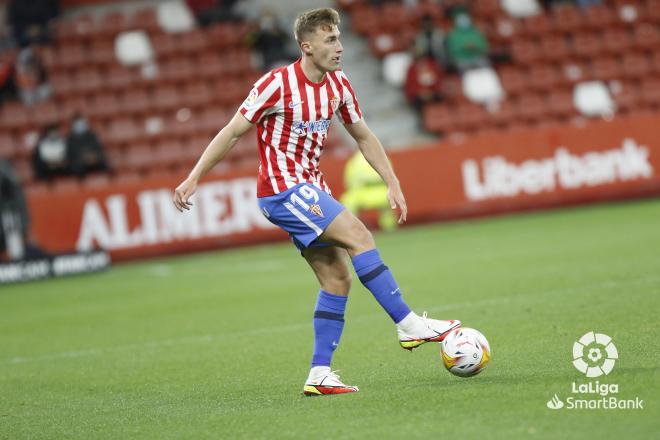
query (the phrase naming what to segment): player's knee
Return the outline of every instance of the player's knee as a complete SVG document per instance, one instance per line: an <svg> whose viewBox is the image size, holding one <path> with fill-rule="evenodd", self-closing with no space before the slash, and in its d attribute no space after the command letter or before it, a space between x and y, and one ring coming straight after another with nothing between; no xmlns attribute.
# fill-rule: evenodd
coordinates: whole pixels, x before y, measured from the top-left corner
<svg viewBox="0 0 660 440"><path fill-rule="evenodd" d="M346 296L349 294L352 282L352 277L350 273L341 273L327 279L322 282L321 288L326 291L336 295Z"/></svg>
<svg viewBox="0 0 660 440"><path fill-rule="evenodd" d="M352 249L348 250L354 255L370 250L375 248L375 242L372 234L371 233L362 222L358 221L355 227L353 232Z"/></svg>

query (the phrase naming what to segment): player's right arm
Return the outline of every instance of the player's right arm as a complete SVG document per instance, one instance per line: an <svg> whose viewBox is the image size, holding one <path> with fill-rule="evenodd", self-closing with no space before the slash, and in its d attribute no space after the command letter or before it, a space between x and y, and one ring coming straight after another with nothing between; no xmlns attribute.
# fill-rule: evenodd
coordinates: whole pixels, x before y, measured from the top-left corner
<svg viewBox="0 0 660 440"><path fill-rule="evenodd" d="M188 210L193 203L188 200L194 193L201 178L214 166L223 159L240 138L243 135L251 128L252 124L239 111L234 116L230 122L218 133L208 145L193 169L188 176L176 189L173 198L174 205L179 211Z"/></svg>

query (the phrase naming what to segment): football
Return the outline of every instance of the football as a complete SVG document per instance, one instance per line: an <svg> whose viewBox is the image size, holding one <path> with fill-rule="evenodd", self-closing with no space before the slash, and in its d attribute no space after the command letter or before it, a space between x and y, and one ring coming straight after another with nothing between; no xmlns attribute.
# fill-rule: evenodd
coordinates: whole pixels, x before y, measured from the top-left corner
<svg viewBox="0 0 660 440"><path fill-rule="evenodd" d="M459 328L454 330L445 338L441 344L441 353L444 366L454 375L462 377L470 377L478 374L487 366L491 359L491 351L490 346L483 334L476 330L471 328Z"/></svg>

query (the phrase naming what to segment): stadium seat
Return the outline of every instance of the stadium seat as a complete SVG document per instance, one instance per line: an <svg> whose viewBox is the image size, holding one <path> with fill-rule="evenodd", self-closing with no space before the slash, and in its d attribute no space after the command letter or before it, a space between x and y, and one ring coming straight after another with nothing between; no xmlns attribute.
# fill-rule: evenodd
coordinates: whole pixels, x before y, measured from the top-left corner
<svg viewBox="0 0 660 440"><path fill-rule="evenodd" d="M154 58L154 52L148 35L145 31L139 30L122 32L115 38L115 56L121 65L130 66L140 65L151 62Z"/></svg>
<svg viewBox="0 0 660 440"><path fill-rule="evenodd" d="M582 114L589 117L600 116L609 116L613 115L616 109L616 105L612 98L606 85L601 81L589 81L576 84L573 91L573 98L576 109Z"/></svg>
<svg viewBox="0 0 660 440"><path fill-rule="evenodd" d="M157 144L154 150L153 162L159 166L168 168L179 164L182 160L184 155L183 148L180 142L171 139L169 140L165 140Z"/></svg>
<svg viewBox="0 0 660 440"><path fill-rule="evenodd" d="M657 24L660 24L660 0L647 0L645 4L645 8L648 18Z"/></svg>
<svg viewBox="0 0 660 440"><path fill-rule="evenodd" d="M128 25L128 20L122 11L113 11L105 14L98 21L95 31L95 35L110 38L114 38L119 34L127 29Z"/></svg>
<svg viewBox="0 0 660 440"><path fill-rule="evenodd" d="M542 53L538 43L530 39L519 39L512 42L512 54L515 62L525 65L531 64L537 61L542 57Z"/></svg>
<svg viewBox="0 0 660 440"><path fill-rule="evenodd" d="M593 57L604 51L603 43L600 37L597 33L587 32L582 32L573 36L573 51L578 57L589 58Z"/></svg>
<svg viewBox="0 0 660 440"><path fill-rule="evenodd" d="M584 25L594 31L600 31L607 28L614 23L616 23L616 15L609 5L603 4L599 4L595 5L591 5L583 10L584 20Z"/></svg>
<svg viewBox="0 0 660 440"><path fill-rule="evenodd" d="M548 15L544 14L538 14L522 18L521 20L524 34L528 36L539 37L537 36L552 35L553 24L551 20Z"/></svg>
<svg viewBox="0 0 660 440"><path fill-rule="evenodd" d="M523 18L532 16L536 16L543 13L543 11L538 1L536 0L502 0L501 3L502 8L511 16L517 18Z"/></svg>
<svg viewBox="0 0 660 440"><path fill-rule="evenodd" d="M560 84L563 80L561 74L553 64L535 64L530 67L529 74L529 82L531 87L537 90L548 90Z"/></svg>
<svg viewBox="0 0 660 440"><path fill-rule="evenodd" d="M150 109L150 99L147 91L143 88L138 88L136 89L126 89L121 95L120 100L122 113L129 114L143 114Z"/></svg>
<svg viewBox="0 0 660 440"><path fill-rule="evenodd" d="M31 117L34 124L38 127L43 127L49 124L58 123L63 121L63 116L60 110L54 101L50 100L41 102L35 104L31 110Z"/></svg>
<svg viewBox="0 0 660 440"><path fill-rule="evenodd" d="M516 95L529 87L529 81L525 70L511 66L501 67L499 71L499 76L504 89L508 95Z"/></svg>
<svg viewBox="0 0 660 440"><path fill-rule="evenodd" d="M181 56L173 58L159 64L159 73L158 75L159 79L169 82L184 82L187 80L194 80L197 75L193 60L187 57Z"/></svg>
<svg viewBox="0 0 660 440"><path fill-rule="evenodd" d="M618 28L612 28L604 30L602 41L603 39L604 51L614 55L619 55L634 45L631 35L626 29Z"/></svg>
<svg viewBox="0 0 660 440"><path fill-rule="evenodd" d="M195 29L178 35L178 43L181 47L182 51L186 53L198 53L203 51L207 46L207 37L205 31L199 29Z"/></svg>
<svg viewBox="0 0 660 440"><path fill-rule="evenodd" d="M572 92L568 90L561 89L559 90L555 90L550 92L547 99L549 111L549 113L555 117L566 118L576 113L576 110L574 106Z"/></svg>
<svg viewBox="0 0 660 440"><path fill-rule="evenodd" d="M10 130L24 129L30 126L29 110L20 102L10 102L3 103L1 110L0 126Z"/></svg>
<svg viewBox="0 0 660 440"><path fill-rule="evenodd" d="M129 142L133 142L143 137L144 133L141 127L132 118L122 117L111 121L108 127L106 140L111 143L120 144Z"/></svg>
<svg viewBox="0 0 660 440"><path fill-rule="evenodd" d="M7 159L12 159L18 149L18 146L15 138L7 132L0 131L0 157Z"/></svg>
<svg viewBox="0 0 660 440"><path fill-rule="evenodd" d="M94 63L99 65L106 69L108 65L116 62L114 43L114 38L100 38L92 41L90 46L88 62L90 60Z"/></svg>
<svg viewBox="0 0 660 440"><path fill-rule="evenodd" d="M622 78L623 72L620 61L614 57L602 57L592 60L591 65L591 77L598 80L608 81Z"/></svg>
<svg viewBox="0 0 660 440"><path fill-rule="evenodd" d="M435 133L446 133L455 127L456 123L453 110L444 104L429 104L424 107L423 112L423 117L424 127L428 130Z"/></svg>
<svg viewBox="0 0 660 440"><path fill-rule="evenodd" d="M651 72L651 65L649 60L644 54L640 53L633 53L625 54L622 60L623 65L623 69L624 75L628 78L639 78L645 76Z"/></svg>
<svg viewBox="0 0 660 440"><path fill-rule="evenodd" d="M464 73L462 77L462 88L464 96L476 103L487 104L500 101L504 96L504 91L496 71L489 67L472 69Z"/></svg>
<svg viewBox="0 0 660 440"><path fill-rule="evenodd" d="M88 115L91 104L87 98L83 96L77 96L73 95L68 97L61 101L60 108L64 118L68 120L76 114L80 113L81 114Z"/></svg>
<svg viewBox="0 0 660 440"><path fill-rule="evenodd" d="M77 71L75 75L73 85L78 93L85 94L93 93L94 91L102 89L104 85L104 81L99 70L94 67L87 67Z"/></svg>
<svg viewBox="0 0 660 440"><path fill-rule="evenodd" d="M54 182L51 187L53 192L57 193L70 192L75 192L80 190L81 185L79 180L75 177L58 177Z"/></svg>
<svg viewBox="0 0 660 440"><path fill-rule="evenodd" d="M135 12L132 16L129 21L128 28L134 30L143 30L151 34L158 32L160 28L158 24L156 10L150 6L149 8L141 9Z"/></svg>
<svg viewBox="0 0 660 440"><path fill-rule="evenodd" d="M584 27L584 20L576 5L568 3L562 3L552 7L553 27L556 31L566 33L572 33Z"/></svg>
<svg viewBox="0 0 660 440"><path fill-rule="evenodd" d="M141 172L147 170L153 164L155 157L155 153L154 149L147 145L137 144L133 144L128 147L125 158L124 169L131 171L136 171Z"/></svg>
<svg viewBox="0 0 660 440"><path fill-rule="evenodd" d="M214 50L201 53L195 63L197 73L204 78L219 78L225 70L224 62Z"/></svg>
<svg viewBox="0 0 660 440"><path fill-rule="evenodd" d="M181 100L177 88L173 86L162 86L155 89L153 93L150 107L155 110L161 112L178 108L181 106Z"/></svg>
<svg viewBox="0 0 660 440"><path fill-rule="evenodd" d="M642 101L652 108L657 111L660 106L660 78L656 77L650 77L644 79L641 84L641 95Z"/></svg>
<svg viewBox="0 0 660 440"><path fill-rule="evenodd" d="M660 47L660 30L658 24L645 23L641 23L633 28L633 37L636 48L644 50L651 50Z"/></svg>
<svg viewBox="0 0 660 440"><path fill-rule="evenodd" d="M110 183L111 180L109 175L106 173L101 173L97 172L86 176L82 183L82 188L85 190L94 190L107 187Z"/></svg>
<svg viewBox="0 0 660 440"><path fill-rule="evenodd" d="M134 85L137 81L136 74L127 68L119 65L112 65L105 71L104 86L116 91L120 91L128 88Z"/></svg>
<svg viewBox="0 0 660 440"><path fill-rule="evenodd" d="M61 18L53 21L53 30L58 43L65 44L69 44L73 42L78 43L84 42L90 38L96 27L95 20L91 14L81 14L74 17L68 18Z"/></svg>
<svg viewBox="0 0 660 440"><path fill-rule="evenodd" d="M568 58L570 54L570 50L565 38L560 35L546 35L541 40L541 45L540 50L542 55L545 60L557 62Z"/></svg>
<svg viewBox="0 0 660 440"><path fill-rule="evenodd" d="M651 66L656 75L660 75L660 48L659 48L652 54L651 65Z"/></svg>
<svg viewBox="0 0 660 440"><path fill-rule="evenodd" d="M515 102L515 111L517 116L516 119L522 121L531 122L535 122L547 116L548 112L548 107L546 101L543 96L536 93L530 93L520 96Z"/></svg>
<svg viewBox="0 0 660 440"><path fill-rule="evenodd" d="M74 44L68 45L69 44L58 47L55 65L57 69L76 69L86 64L89 56L85 48L82 44Z"/></svg>
<svg viewBox="0 0 660 440"><path fill-rule="evenodd" d="M180 33L192 30L195 26L195 20L191 12L184 2L159 2L157 8L156 13L157 21L161 29L168 33Z"/></svg>
<svg viewBox="0 0 660 440"><path fill-rule="evenodd" d="M181 96L182 98L182 104L193 108L207 105L213 99L211 89L204 81L194 81L184 85Z"/></svg>
<svg viewBox="0 0 660 440"><path fill-rule="evenodd" d="M109 118L120 115L121 106L117 97L114 93L103 93L92 97L89 108L86 112L87 115L94 118Z"/></svg>
<svg viewBox="0 0 660 440"><path fill-rule="evenodd" d="M499 129L503 129L513 123L516 118L516 108L513 99L508 99L499 103L497 107L492 109L487 115L488 120L490 124L499 128Z"/></svg>
<svg viewBox="0 0 660 440"><path fill-rule="evenodd" d="M69 73L65 72L58 72L49 74L49 82L51 86L52 94L56 97L65 97L71 95L74 90L75 84L72 77Z"/></svg>

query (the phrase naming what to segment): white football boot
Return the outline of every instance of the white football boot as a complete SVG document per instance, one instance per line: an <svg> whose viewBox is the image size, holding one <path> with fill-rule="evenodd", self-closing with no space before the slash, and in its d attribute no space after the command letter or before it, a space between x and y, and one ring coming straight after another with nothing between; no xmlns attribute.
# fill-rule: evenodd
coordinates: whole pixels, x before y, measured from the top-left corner
<svg viewBox="0 0 660 440"><path fill-rule="evenodd" d="M428 318L425 311L421 317L412 312L397 324L397 331L401 347L411 351L423 344L429 342L442 342L451 331L461 326L460 320L439 320Z"/></svg>
<svg viewBox="0 0 660 440"><path fill-rule="evenodd" d="M303 395L310 396L329 395L351 393L359 391L358 387L346 385L342 382L337 374L337 371L331 371L329 367L325 368L319 367L312 368L312 370L304 386Z"/></svg>

